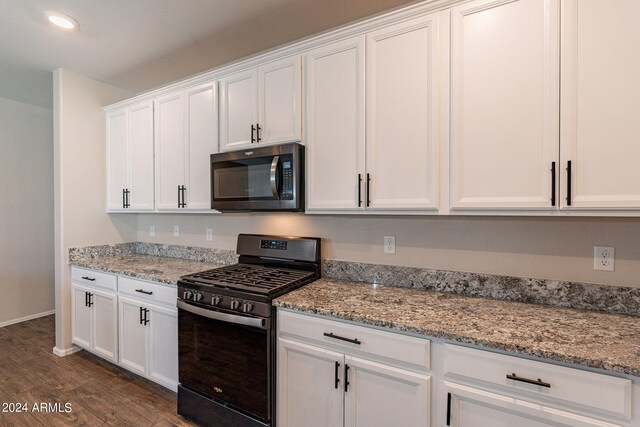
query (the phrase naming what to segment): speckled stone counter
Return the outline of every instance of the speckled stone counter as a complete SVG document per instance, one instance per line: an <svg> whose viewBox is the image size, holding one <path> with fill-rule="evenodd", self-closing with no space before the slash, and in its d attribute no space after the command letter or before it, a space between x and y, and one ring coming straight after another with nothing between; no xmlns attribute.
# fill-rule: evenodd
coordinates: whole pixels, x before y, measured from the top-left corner
<svg viewBox="0 0 640 427"><path fill-rule="evenodd" d="M176 285L179 278L184 275L223 266L224 264L166 257L138 254L131 254L117 255L83 259L84 260L74 260L71 265L138 278L166 284Z"/></svg>
<svg viewBox="0 0 640 427"><path fill-rule="evenodd" d="M640 317L490 299L401 287L373 285L367 283L322 279L280 297L274 303L279 307L328 316L408 332L553 360L633 375L640 376Z"/></svg>

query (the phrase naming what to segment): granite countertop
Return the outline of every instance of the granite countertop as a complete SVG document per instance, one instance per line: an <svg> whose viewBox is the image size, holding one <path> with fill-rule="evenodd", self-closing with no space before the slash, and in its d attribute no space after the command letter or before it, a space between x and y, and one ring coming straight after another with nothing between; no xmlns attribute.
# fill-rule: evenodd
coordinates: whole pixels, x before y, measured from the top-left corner
<svg viewBox="0 0 640 427"><path fill-rule="evenodd" d="M124 254L118 255L105 256L88 259L74 260L70 262L71 265L112 273L119 274L141 279L167 284L176 285L179 278L184 275L221 267L225 264L192 260L149 255L143 254Z"/></svg>
<svg viewBox="0 0 640 427"><path fill-rule="evenodd" d="M285 295L273 301L276 306L434 337L553 360L607 370L640 377L640 317L498 300L401 287L373 285L367 283L322 279Z"/></svg>

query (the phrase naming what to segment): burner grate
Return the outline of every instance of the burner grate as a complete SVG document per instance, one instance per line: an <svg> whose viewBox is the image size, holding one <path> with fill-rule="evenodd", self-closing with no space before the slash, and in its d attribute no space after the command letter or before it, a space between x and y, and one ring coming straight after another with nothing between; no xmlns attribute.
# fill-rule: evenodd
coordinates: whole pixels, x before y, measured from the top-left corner
<svg viewBox="0 0 640 427"><path fill-rule="evenodd" d="M313 276L313 272L245 264L238 264L192 274L181 279L201 284L224 287L230 289L239 289L266 294L294 285Z"/></svg>

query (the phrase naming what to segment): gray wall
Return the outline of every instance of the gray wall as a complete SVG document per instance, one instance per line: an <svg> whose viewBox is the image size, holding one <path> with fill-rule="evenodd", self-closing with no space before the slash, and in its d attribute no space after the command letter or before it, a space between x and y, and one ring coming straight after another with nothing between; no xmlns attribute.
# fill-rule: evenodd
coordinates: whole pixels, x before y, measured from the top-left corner
<svg viewBox="0 0 640 427"><path fill-rule="evenodd" d="M6 99L0 98L0 201L0 310L0 325L10 324L16 321L52 311L54 307L53 265L53 137L52 110Z"/></svg>
<svg viewBox="0 0 640 427"><path fill-rule="evenodd" d="M247 214L198 215L174 214L139 215L137 240L143 241L234 249L237 235L243 232L318 236L323 238L323 258L484 273L640 287L640 218L571 218L473 217L374 217L352 216L317 216L298 214ZM593 271L593 245L615 246L615 272ZM396 235L396 255L383 254L383 235ZM173 238L173 224L180 225L181 234L179 238ZM206 241L206 228L213 228L214 241ZM149 225L156 226L156 237L149 237Z"/></svg>

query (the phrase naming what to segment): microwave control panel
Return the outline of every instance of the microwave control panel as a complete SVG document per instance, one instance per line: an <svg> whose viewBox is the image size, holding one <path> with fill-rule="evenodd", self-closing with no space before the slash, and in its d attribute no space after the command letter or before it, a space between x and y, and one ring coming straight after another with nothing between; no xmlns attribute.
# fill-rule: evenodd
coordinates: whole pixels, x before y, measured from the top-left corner
<svg viewBox="0 0 640 427"><path fill-rule="evenodd" d="M293 200L293 168L292 161L288 160L282 163L282 190L281 199L289 200Z"/></svg>

